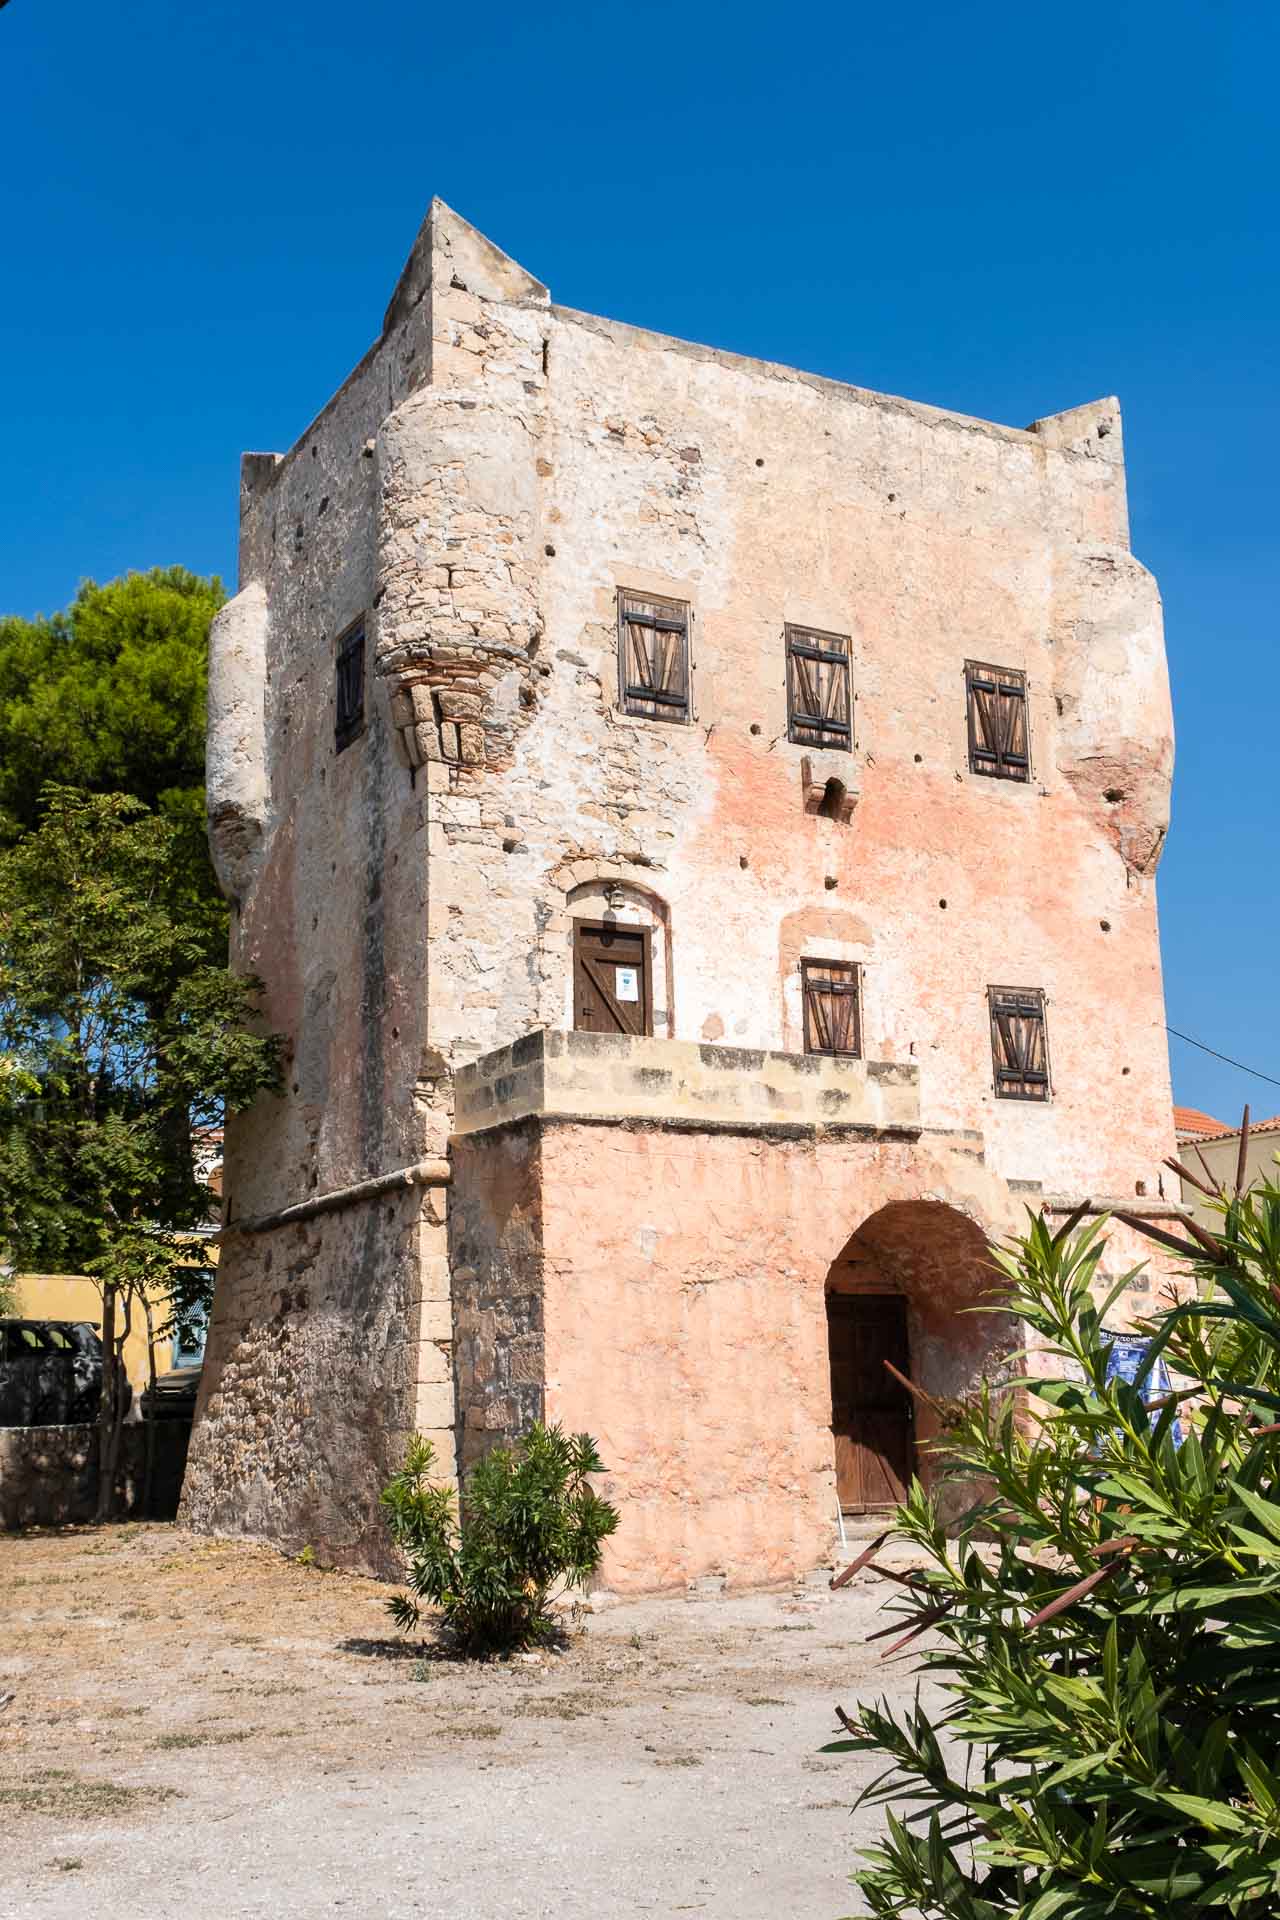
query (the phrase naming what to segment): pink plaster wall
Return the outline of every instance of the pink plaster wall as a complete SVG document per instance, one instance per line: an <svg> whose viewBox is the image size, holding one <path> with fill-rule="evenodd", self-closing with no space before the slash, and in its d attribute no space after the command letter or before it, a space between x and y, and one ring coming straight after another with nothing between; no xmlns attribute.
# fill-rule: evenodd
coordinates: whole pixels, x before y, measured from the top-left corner
<svg viewBox="0 0 1280 1920"><path fill-rule="evenodd" d="M567 1125L547 1127L542 1136L546 1417L595 1434L610 1472L605 1483L624 1515L604 1568L607 1584L622 1589L656 1588L721 1571L735 1585L775 1580L818 1563L830 1549L836 1517L825 1299L828 1276L858 1226L892 1202L919 1202L923 1192L946 1191L999 1234L1015 1223L1008 1197L975 1160L934 1143L781 1140L742 1134ZM985 1355L982 1342L966 1330L949 1358L926 1367L934 1389L970 1384ZM940 1237L965 1246L972 1285L982 1282L970 1258L972 1222L936 1202ZM924 1326L937 1330L954 1305L929 1299L926 1274L908 1285Z"/></svg>

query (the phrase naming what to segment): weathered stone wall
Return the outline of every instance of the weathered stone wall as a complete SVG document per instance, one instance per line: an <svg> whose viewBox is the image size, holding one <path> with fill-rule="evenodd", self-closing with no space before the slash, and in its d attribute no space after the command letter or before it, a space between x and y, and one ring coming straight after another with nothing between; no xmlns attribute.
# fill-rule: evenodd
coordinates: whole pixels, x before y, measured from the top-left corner
<svg viewBox="0 0 1280 1920"><path fill-rule="evenodd" d="M859 960L865 968L865 1048L870 1059L918 1061L926 1123L978 1127L1010 1176L1155 1190L1169 1135L1154 894L1148 870L1167 816L1169 719L1154 588L1126 550L1123 474L1114 406L1092 411L1093 438L1057 448L1046 435L988 427L552 310L547 435L541 460L543 646L536 706L512 770L485 788L506 825L473 852L470 899L509 970L457 1014L470 1051L571 1017L571 886L614 877L662 902L670 930L674 1036L794 1050L801 1046L798 961L806 955ZM805 812L801 747L786 740L783 626L787 619L852 634L857 749L846 760L860 800L848 826ZM688 599L693 608L693 725L661 726L617 713L615 593L620 584ZM968 656L1020 667L1029 674L1034 781L1017 787L968 773L962 671ZM985 992L999 982L1045 988L1056 1099L1038 1111L993 1099ZM536 1006L510 974L532 950L540 977ZM452 922L464 953L476 913Z"/></svg>
<svg viewBox="0 0 1280 1920"><path fill-rule="evenodd" d="M480 1143L458 1142L450 1210L450 1251L453 1291L459 1470L464 1473L491 1444L510 1444L536 1420L544 1418L547 1369L543 1314L543 1186L539 1130L536 1125L506 1129Z"/></svg>
<svg viewBox="0 0 1280 1920"><path fill-rule="evenodd" d="M621 920L663 927L667 1034L793 1051L800 1047L799 959L809 954L863 963L868 1057L919 1062L927 1121L981 1128L1010 1177L1155 1190L1170 1138L1152 871L1167 820L1171 735L1157 596L1128 550L1120 415L1111 400L1018 431L957 417L556 309L519 269L477 294L463 225L440 210L451 275L433 294L434 379L390 416L380 438L379 659L402 753L426 775L430 872L431 1039L454 1065L538 1026L570 1024L572 918L594 908L593 889L622 886ZM806 811L801 747L786 741L784 621L851 633L857 746L842 762L859 802L848 825ZM617 712L616 590L622 585L688 599L693 609L693 716L689 727L634 720ZM968 656L1028 672L1034 781L1019 787L969 774L962 674ZM985 990L997 982L1044 987L1056 1099L1037 1111L993 1100Z"/></svg>
<svg viewBox="0 0 1280 1920"><path fill-rule="evenodd" d="M0 1428L0 1531L87 1524L95 1518L99 1483L97 1426L72 1424L40 1427ZM171 1518L177 1509L189 1432L185 1421L159 1422L155 1428L151 1496L146 1504L146 1428L129 1424L122 1431L113 1511L119 1516Z"/></svg>
<svg viewBox="0 0 1280 1920"><path fill-rule="evenodd" d="M407 265L380 340L287 456L247 455L242 468L240 592L214 623L210 686L210 836L219 877L233 901L232 963L264 980L263 1022L287 1039L285 1090L227 1123L224 1217L231 1226L443 1151L449 1125L439 1057L428 1042L426 792L404 768L388 703L375 678L380 494L377 437L384 419L431 377L430 261L420 244ZM451 1336L443 1200L415 1191L392 1202L364 1203L311 1229L231 1236L224 1248L184 1512L198 1525L323 1546L335 1561L376 1562L383 1550L375 1493L406 1432L417 1426L452 1444ZM335 744L335 659L338 640L359 619L366 621L365 729L342 753ZM302 1308L292 1276L308 1274Z"/></svg>
<svg viewBox="0 0 1280 1920"><path fill-rule="evenodd" d="M292 1553L312 1544L333 1564L392 1570L394 1564L378 1504L379 1492L401 1460L405 1439L414 1426L452 1432L452 1408L446 1358L442 1403L418 1410L420 1295L426 1269L421 1255L423 1195L415 1188L294 1225L252 1235L228 1235L221 1261L235 1278L232 1288L220 1284L208 1343L183 1509L185 1523L211 1531L233 1530L274 1541Z"/></svg>

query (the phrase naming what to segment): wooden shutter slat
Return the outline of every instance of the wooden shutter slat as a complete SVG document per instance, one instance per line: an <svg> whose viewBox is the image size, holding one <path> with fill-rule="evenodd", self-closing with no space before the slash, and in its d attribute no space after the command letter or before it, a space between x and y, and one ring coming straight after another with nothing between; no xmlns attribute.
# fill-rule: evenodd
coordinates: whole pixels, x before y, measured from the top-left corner
<svg viewBox="0 0 1280 1920"><path fill-rule="evenodd" d="M860 990L860 969L852 963L801 960L801 973L805 1052L840 1057L861 1057Z"/></svg>
<svg viewBox="0 0 1280 1920"><path fill-rule="evenodd" d="M786 647L789 738L800 743L846 749L851 745L849 659L849 642L845 636L819 634L809 629L786 627Z"/></svg>
<svg viewBox="0 0 1280 1920"><path fill-rule="evenodd" d="M812 1021L813 1044L812 1051L830 1052L832 1044L828 1025L825 1001L817 985L808 986L807 995Z"/></svg>
<svg viewBox="0 0 1280 1920"><path fill-rule="evenodd" d="M970 771L990 777L1027 781L1030 776L1030 765L1026 678L1024 673L987 666L970 661L965 664Z"/></svg>
<svg viewBox="0 0 1280 1920"><path fill-rule="evenodd" d="M643 627L628 619L627 627L631 661L629 677L632 681L647 688L654 684L647 632Z"/></svg>
<svg viewBox="0 0 1280 1920"><path fill-rule="evenodd" d="M688 718L688 609L669 602L663 612L657 604L619 592L619 629L620 691L623 710L640 717L661 720L679 720Z"/></svg>
<svg viewBox="0 0 1280 1920"><path fill-rule="evenodd" d="M796 664L798 684L798 702L801 718L816 717L820 714L821 709L810 674L811 661L803 655L796 655Z"/></svg>
<svg viewBox="0 0 1280 1920"><path fill-rule="evenodd" d="M1050 1095L1044 995L1040 990L991 988L989 994L994 1079L997 1096L1045 1101Z"/></svg>

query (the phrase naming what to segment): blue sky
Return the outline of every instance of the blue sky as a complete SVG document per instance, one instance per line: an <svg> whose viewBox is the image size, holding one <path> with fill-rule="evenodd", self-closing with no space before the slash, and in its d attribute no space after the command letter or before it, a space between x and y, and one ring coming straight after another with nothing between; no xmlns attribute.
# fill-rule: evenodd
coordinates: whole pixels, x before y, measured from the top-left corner
<svg viewBox="0 0 1280 1920"><path fill-rule="evenodd" d="M1124 404L1134 547L1163 589L1180 741L1174 824L1160 883L1170 1024L1280 1079L1276 782L1280 374L1277 367L1280 10L1266 0L1077 0L1073 5L813 4L794 13L762 4L441 6L326 0L130 0L13 0L0 11L5 296L0 303L0 608L25 614L66 604L81 577L176 561L232 579L239 451L287 447L366 347L431 194L439 193L573 305L1015 425L1113 391ZM1280 1111L1280 1087L1250 1079L1173 1040L1175 1095L1227 1118Z"/></svg>

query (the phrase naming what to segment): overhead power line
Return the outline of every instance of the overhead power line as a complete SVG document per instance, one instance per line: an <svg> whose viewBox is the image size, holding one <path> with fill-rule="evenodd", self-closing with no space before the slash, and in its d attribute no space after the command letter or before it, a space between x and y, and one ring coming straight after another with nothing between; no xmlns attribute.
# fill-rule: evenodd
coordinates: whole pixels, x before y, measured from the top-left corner
<svg viewBox="0 0 1280 1920"><path fill-rule="evenodd" d="M1166 1032L1188 1043L1243 1072L1273 1085L1280 1086L1280 1080L1242 1063L1167 1025Z"/></svg>

